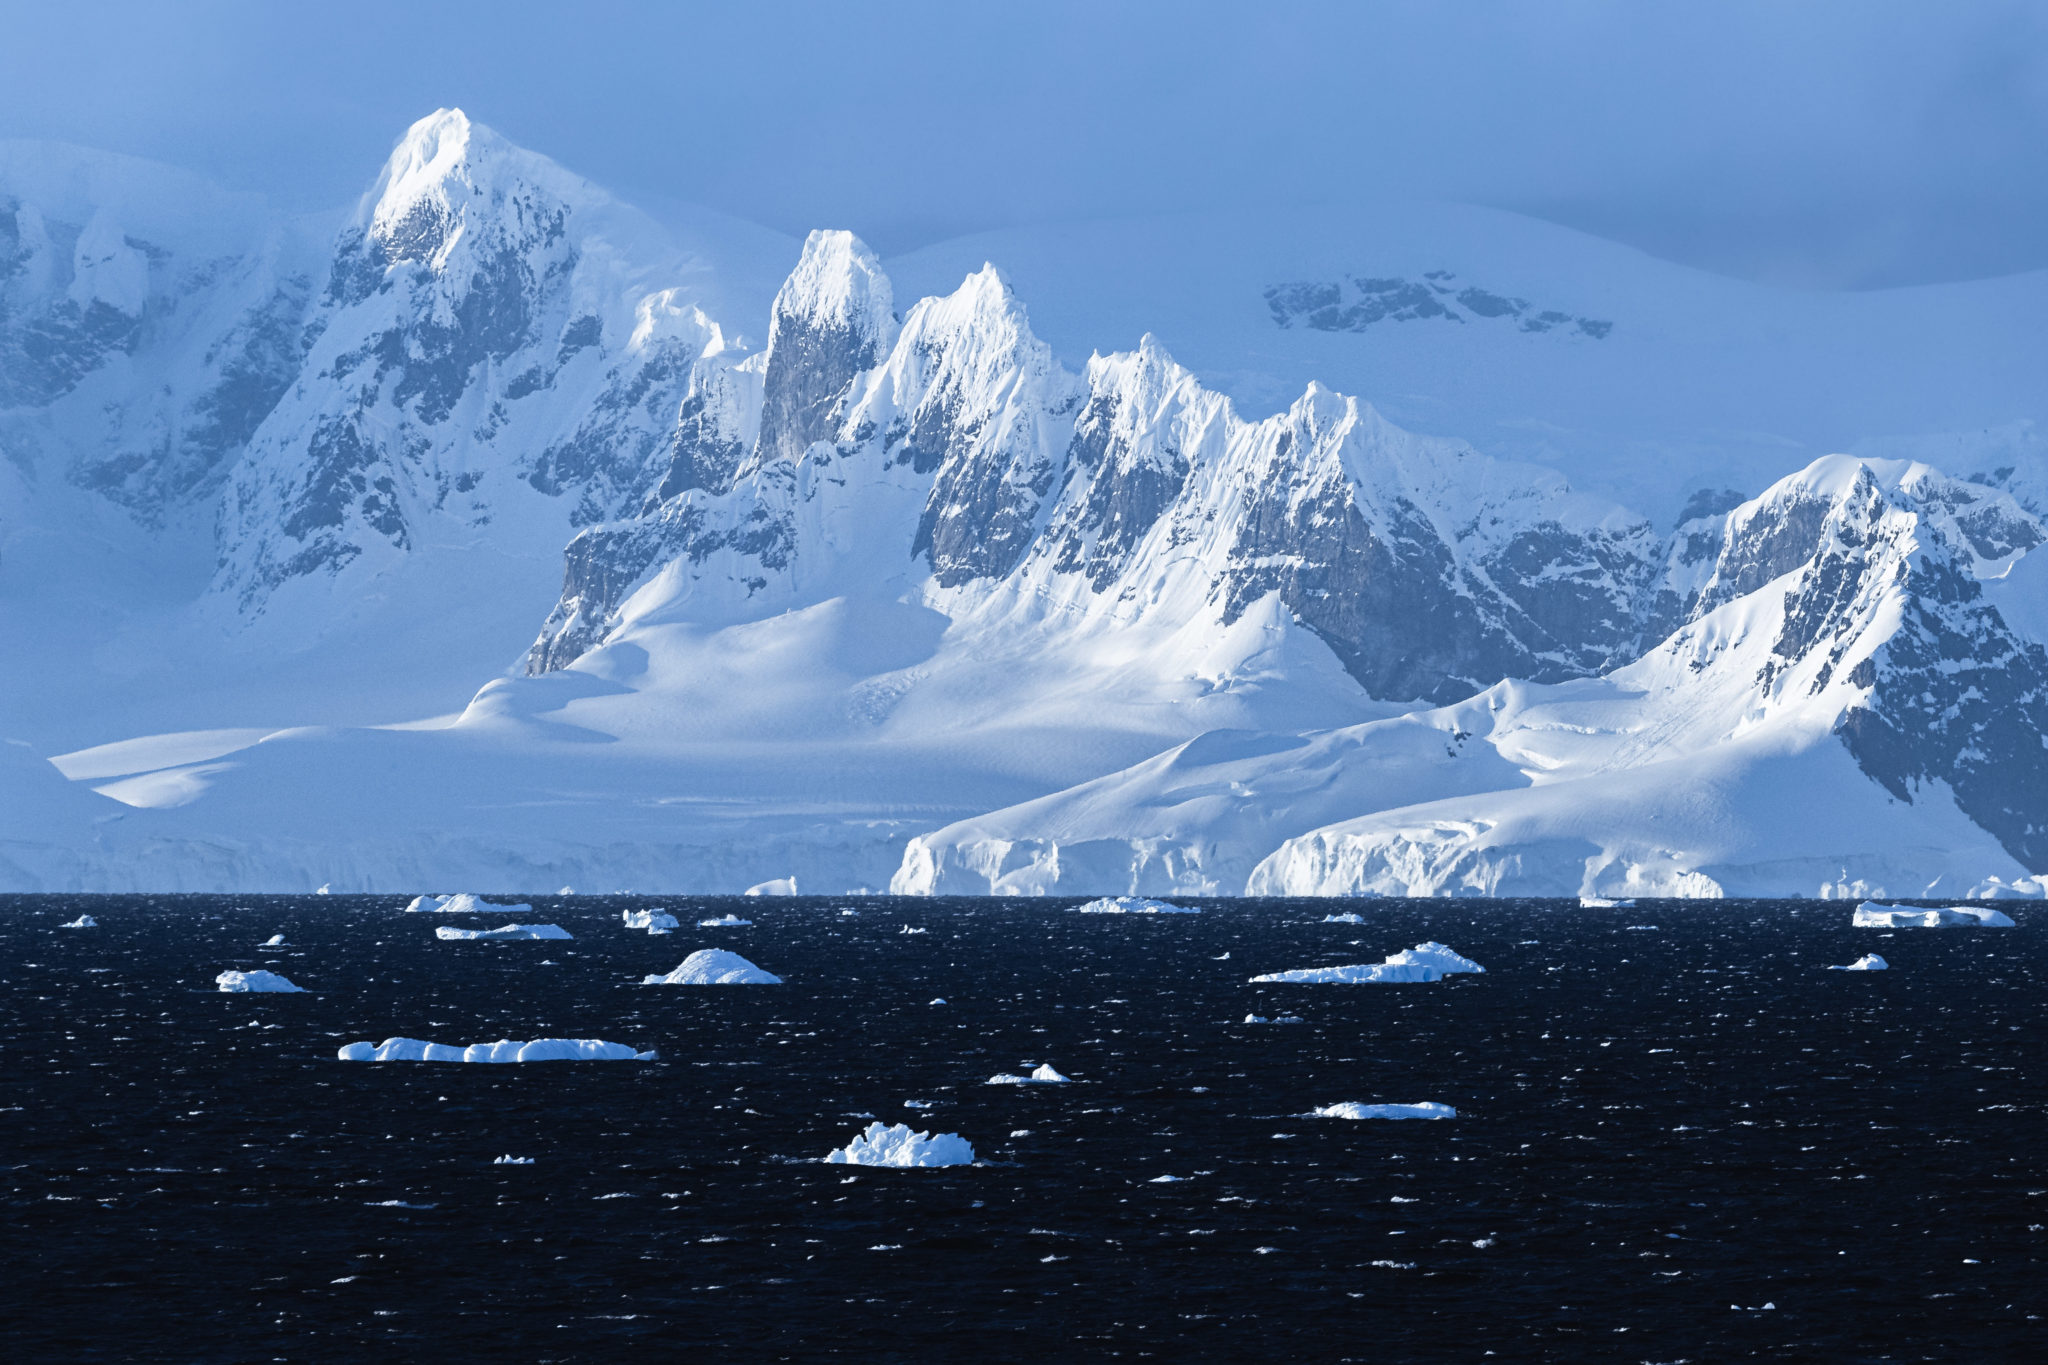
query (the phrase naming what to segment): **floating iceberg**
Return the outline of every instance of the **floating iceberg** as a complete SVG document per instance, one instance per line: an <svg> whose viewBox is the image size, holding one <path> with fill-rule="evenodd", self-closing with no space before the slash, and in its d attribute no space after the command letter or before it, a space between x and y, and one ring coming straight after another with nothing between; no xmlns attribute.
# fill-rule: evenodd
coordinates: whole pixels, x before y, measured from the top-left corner
<svg viewBox="0 0 2048 1365"><path fill-rule="evenodd" d="M1452 1106L1430 1102L1415 1104L1366 1104L1355 1102L1344 1102L1314 1109L1307 1117L1334 1118L1350 1120L1385 1119L1448 1119L1456 1117L1456 1111Z"/></svg>
<svg viewBox="0 0 2048 1365"><path fill-rule="evenodd" d="M513 913L530 912L533 906L524 903L507 905L485 902L472 893L456 893L444 896L420 895L407 905L406 913Z"/></svg>
<svg viewBox="0 0 2048 1365"><path fill-rule="evenodd" d="M795 896L799 894L796 879L791 877L774 879L749 887L744 894L748 896Z"/></svg>
<svg viewBox="0 0 2048 1365"><path fill-rule="evenodd" d="M958 1134L933 1134L917 1132L902 1124L885 1126L877 1119L842 1149L836 1149L821 1159L826 1163L909 1168L914 1167L935 1167L972 1164L975 1158L972 1146Z"/></svg>
<svg viewBox="0 0 2048 1365"><path fill-rule="evenodd" d="M261 992L274 993L303 993L303 989L281 975L261 970L247 972L235 971L224 971L215 978L219 991L229 993Z"/></svg>
<svg viewBox="0 0 2048 1365"><path fill-rule="evenodd" d="M679 927L679 922L672 914L660 909L634 911L630 910L622 911L622 920L625 928L645 930L651 934L666 934Z"/></svg>
<svg viewBox="0 0 2048 1365"><path fill-rule="evenodd" d="M1874 971L1889 970L1889 964L1880 956L1871 953L1846 966L1830 966L1828 970L1863 971Z"/></svg>
<svg viewBox="0 0 2048 1365"><path fill-rule="evenodd" d="M275 934L265 941L261 946L266 947L278 947L285 946L286 940L282 934Z"/></svg>
<svg viewBox="0 0 2048 1365"><path fill-rule="evenodd" d="M502 1155L494 1160L492 1164L497 1165L529 1165L536 1164L536 1158L530 1157L518 1157L509 1155Z"/></svg>
<svg viewBox="0 0 2048 1365"><path fill-rule="evenodd" d="M59 928L76 929L91 928L98 927L96 919L88 914L81 914L75 920L61 924Z"/></svg>
<svg viewBox="0 0 2048 1365"><path fill-rule="evenodd" d="M1579 903L1582 908L1634 908L1637 902L1632 898L1606 898L1594 896L1580 896Z"/></svg>
<svg viewBox="0 0 2048 1365"><path fill-rule="evenodd" d="M2002 912L1988 908L1952 907L1941 909L1925 909L1913 907L1893 907L1866 901L1856 908L1853 917L1854 927L1904 928L1913 927L2015 927L2014 921Z"/></svg>
<svg viewBox="0 0 2048 1365"><path fill-rule="evenodd" d="M730 914L719 917L706 919L698 921L698 927L716 928L721 927L752 927L753 922Z"/></svg>
<svg viewBox="0 0 2048 1365"><path fill-rule="evenodd" d="M1199 909L1178 906L1167 902L1138 896L1102 897L1074 908L1078 913L1095 914L1199 914Z"/></svg>
<svg viewBox="0 0 2048 1365"><path fill-rule="evenodd" d="M1298 969L1255 976L1250 980L1256 983L1336 983L1341 984L1433 982L1448 974L1485 972L1483 967L1437 942L1430 941L1388 956L1382 963L1349 965L1309 969Z"/></svg>
<svg viewBox="0 0 2048 1365"><path fill-rule="evenodd" d="M1364 918L1353 911L1340 914L1326 915L1321 922L1328 923L1361 924L1365 923Z"/></svg>
<svg viewBox="0 0 2048 1365"><path fill-rule="evenodd" d="M410 1038L391 1038L376 1046L364 1041L341 1047L337 1055L341 1061L404 1061L498 1063L545 1061L607 1060L657 1060L657 1051L637 1051L625 1045L591 1039L543 1039L525 1042L507 1040L464 1046L443 1045Z"/></svg>
<svg viewBox="0 0 2048 1365"><path fill-rule="evenodd" d="M1017 1085L1047 1083L1069 1083L1070 1078L1063 1075L1047 1063L1037 1066L1029 1075L1023 1076L1005 1073L992 1076L987 1083L991 1085Z"/></svg>
<svg viewBox="0 0 2048 1365"><path fill-rule="evenodd" d="M694 951L673 971L666 975L650 975L643 978L641 985L694 985L783 984L780 978L761 969L740 955L719 948Z"/></svg>
<svg viewBox="0 0 2048 1365"><path fill-rule="evenodd" d="M467 930L445 925L436 928L436 938L447 941L492 940L570 940L574 937L558 925L550 924L531 925L512 924L489 930Z"/></svg>
<svg viewBox="0 0 2048 1365"><path fill-rule="evenodd" d="M1271 1018L1254 1014L1248 1014L1243 1022L1247 1024L1298 1024L1305 1023L1305 1019L1301 1016L1287 1015L1276 1016Z"/></svg>

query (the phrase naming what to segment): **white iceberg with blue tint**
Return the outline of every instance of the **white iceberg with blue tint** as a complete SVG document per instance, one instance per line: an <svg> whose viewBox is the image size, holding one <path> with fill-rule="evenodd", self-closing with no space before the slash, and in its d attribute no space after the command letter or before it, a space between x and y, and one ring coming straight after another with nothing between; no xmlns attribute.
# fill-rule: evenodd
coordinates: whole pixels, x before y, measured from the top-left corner
<svg viewBox="0 0 2048 1365"><path fill-rule="evenodd" d="M1850 964L1844 966L1836 965L1830 966L1828 970L1861 971L1880 971L1889 969L1889 964L1880 956L1871 953Z"/></svg>
<svg viewBox="0 0 2048 1365"><path fill-rule="evenodd" d="M544 1039L522 1042L507 1040L463 1046L447 1045L403 1037L387 1039L381 1044L357 1042L338 1049L338 1060L354 1062L386 1062L390 1061L496 1063L548 1061L625 1060L649 1061L658 1059L657 1051L638 1051L626 1045L592 1039Z"/></svg>
<svg viewBox="0 0 2048 1365"><path fill-rule="evenodd" d="M1917 927L2015 927L2015 922L2001 911L1987 908L1961 906L1936 909L1913 907L1895 907L1867 901L1856 907L1853 917L1854 927L1904 928Z"/></svg>
<svg viewBox="0 0 2048 1365"><path fill-rule="evenodd" d="M224 971L215 978L219 991L229 993L304 993L303 989L281 975L261 970L247 972L237 971Z"/></svg>
<svg viewBox="0 0 2048 1365"><path fill-rule="evenodd" d="M1101 897L1074 908L1078 913L1091 914L1195 914L1200 912L1197 908L1184 907L1160 900L1139 896Z"/></svg>
<svg viewBox="0 0 2048 1365"><path fill-rule="evenodd" d="M651 934L667 934L680 926L679 921L671 914L659 909L622 911L622 919L626 928L644 930Z"/></svg>
<svg viewBox="0 0 2048 1365"><path fill-rule="evenodd" d="M529 903L503 904L485 901L473 893L455 893L444 896L419 895L405 907L407 913L478 914L485 913L512 913L529 912L533 908Z"/></svg>
<svg viewBox="0 0 2048 1365"><path fill-rule="evenodd" d="M1059 1072L1048 1064L1041 1064L1027 1075L1018 1075L1007 1073L1001 1073L991 1077L986 1084L993 1085L1058 1084L1070 1083L1070 1079Z"/></svg>
<svg viewBox="0 0 2048 1365"><path fill-rule="evenodd" d="M792 877L774 879L751 886L743 893L748 896L795 896L799 894L796 879Z"/></svg>
<svg viewBox="0 0 2048 1365"><path fill-rule="evenodd" d="M274 934L260 946L268 948L281 947L286 945L286 941L284 935L280 934Z"/></svg>
<svg viewBox="0 0 2048 1365"><path fill-rule="evenodd" d="M1356 1102L1343 1102L1314 1109L1306 1116L1352 1120L1385 1119L1454 1119L1457 1112L1454 1107L1440 1103L1428 1102L1413 1104L1368 1104Z"/></svg>
<svg viewBox="0 0 2048 1365"><path fill-rule="evenodd" d="M98 927L96 919L88 914L81 914L75 920L61 924L59 928L74 929L92 928Z"/></svg>
<svg viewBox="0 0 2048 1365"><path fill-rule="evenodd" d="M558 925L550 924L529 925L512 924L489 930L468 930L447 926L436 927L436 938L446 941L497 940L570 940L574 937Z"/></svg>
<svg viewBox="0 0 2048 1365"><path fill-rule="evenodd" d="M719 917L709 918L698 921L698 927L712 928L729 927L752 927L753 921L730 914Z"/></svg>
<svg viewBox="0 0 2048 1365"><path fill-rule="evenodd" d="M1609 898L1594 896L1580 896L1579 901L1581 908L1633 908L1637 902L1632 898Z"/></svg>
<svg viewBox="0 0 2048 1365"><path fill-rule="evenodd" d="M723 949L707 949L693 952L673 971L666 975L650 975L643 978L641 985L697 985L782 984L781 978L765 971L738 954Z"/></svg>
<svg viewBox="0 0 2048 1365"><path fill-rule="evenodd" d="M976 1158L971 1144L958 1134L915 1132L904 1124L884 1125L877 1119L844 1147L833 1151L821 1159L826 1163L905 1168L925 1168L972 1164Z"/></svg>
<svg viewBox="0 0 2048 1365"><path fill-rule="evenodd" d="M1326 923L1361 924L1365 922L1363 917L1354 912L1346 912L1339 914L1326 915L1321 922Z"/></svg>
<svg viewBox="0 0 2048 1365"><path fill-rule="evenodd" d="M1461 973L1484 973L1483 967L1440 943L1430 941L1388 956L1382 963L1346 965L1292 970L1255 976L1250 980L1256 983L1323 983L1346 984L1434 982L1446 975Z"/></svg>
<svg viewBox="0 0 2048 1365"><path fill-rule="evenodd" d="M1284 1015L1273 1017L1262 1016L1255 1014L1248 1014L1243 1021L1246 1024L1300 1024L1305 1023L1304 1017L1293 1015Z"/></svg>

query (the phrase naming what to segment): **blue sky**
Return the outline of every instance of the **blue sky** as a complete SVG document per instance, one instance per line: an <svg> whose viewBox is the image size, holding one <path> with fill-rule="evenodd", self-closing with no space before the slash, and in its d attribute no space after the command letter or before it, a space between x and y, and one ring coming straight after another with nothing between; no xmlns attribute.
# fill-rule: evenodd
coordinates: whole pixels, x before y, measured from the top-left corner
<svg viewBox="0 0 2048 1365"><path fill-rule="evenodd" d="M171 161L307 209L351 201L411 119L450 103L651 210L694 200L795 233L820 224L851 225L887 254L967 231L1045 220L1197 209L1215 203L1365 203L1382 194L1452 197L1525 210L1728 273L1822 287L1901 284L2048 266L2048 5L2014 2L1550 3L968 4L261 4L6 3L0 10L0 135L55 138Z"/></svg>

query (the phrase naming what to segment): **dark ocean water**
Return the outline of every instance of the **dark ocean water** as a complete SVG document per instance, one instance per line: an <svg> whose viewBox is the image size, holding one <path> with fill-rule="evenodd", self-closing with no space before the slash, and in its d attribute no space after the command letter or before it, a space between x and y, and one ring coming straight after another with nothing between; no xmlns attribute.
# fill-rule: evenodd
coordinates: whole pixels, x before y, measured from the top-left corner
<svg viewBox="0 0 2048 1365"><path fill-rule="evenodd" d="M2048 1359L2048 1018L2042 912L2021 907L2010 930L1855 931L1846 904L1722 902L1589 911L1552 902L1363 902L1364 925L1320 924L1331 902L1203 901L1201 916L1080 916L1041 902L595 898L535 902L575 942L445 943L392 897L1 897L0 1161L7 1250L0 1302L11 1360L616 1359L646 1350L776 1358L2015 1361ZM339 1063L337 1046L396 1035L455 1043L570 1035L660 1049L660 1062L483 1066ZM1252 986L1254 972L1368 960L1433 937L1490 969L1424 986ZM871 1115L967 1136L983 1160L973 1168L897 1171L819 1165ZM731 947L787 979L782 988L652 988L630 984L704 946ZM1315 1106L1351 1101L1450 1103L1455 1121L1359 1122L1302 1117ZM653 936L621 929L619 910L652 905L692 920L736 909L756 927ZM285 973L313 994L229 996L213 989L217 971L261 967ZM1076 1080L1067 1087L989 1087L985 1078L1046 1061ZM1874 950L1888 973L1826 972ZM1244 1025L1246 1013L1303 1015L1301 1026ZM83 910L99 929L58 929Z"/></svg>

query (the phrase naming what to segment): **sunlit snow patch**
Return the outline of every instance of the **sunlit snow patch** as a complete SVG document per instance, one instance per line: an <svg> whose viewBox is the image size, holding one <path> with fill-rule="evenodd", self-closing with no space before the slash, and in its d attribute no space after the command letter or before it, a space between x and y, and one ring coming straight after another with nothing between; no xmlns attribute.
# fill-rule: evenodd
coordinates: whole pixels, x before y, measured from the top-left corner
<svg viewBox="0 0 2048 1365"><path fill-rule="evenodd" d="M761 969L740 955L722 949L707 949L693 952L673 971L666 975L650 975L643 978L641 985L693 985L782 984L780 978Z"/></svg>
<svg viewBox="0 0 2048 1365"><path fill-rule="evenodd" d="M1856 927L1903 928L1916 927L2015 927L2014 921L2002 912L1988 908L1958 907L1931 909L1886 906L1875 902L1865 902L1856 907L1852 923Z"/></svg>
<svg viewBox="0 0 2048 1365"><path fill-rule="evenodd" d="M913 1132L907 1125L899 1124L885 1126L877 1119L843 1148L834 1150L822 1159L826 1163L907 1168L918 1167L935 1167L972 1164L975 1158L972 1146L958 1134Z"/></svg>
<svg viewBox="0 0 2048 1365"><path fill-rule="evenodd" d="M515 913L531 911L531 904L501 904L485 902L473 893L456 893L444 896L420 895L406 906L407 913L447 913L454 914L489 913Z"/></svg>
<svg viewBox="0 0 2048 1365"><path fill-rule="evenodd" d="M1042 1083L1068 1083L1070 1078L1063 1075L1047 1063L1037 1066L1029 1075L1019 1075L1003 1073L991 1077L987 1083L991 1085L1020 1085Z"/></svg>
<svg viewBox="0 0 2048 1365"><path fill-rule="evenodd" d="M592 1039L544 1039L522 1042L507 1040L463 1046L446 1045L407 1038L391 1038L378 1045L360 1041L340 1048L337 1055L341 1061L383 1061L503 1063L546 1061L609 1060L656 1060L656 1051L638 1051L625 1045Z"/></svg>
<svg viewBox="0 0 2048 1365"><path fill-rule="evenodd" d="M1138 896L1122 896L1099 898L1074 908L1078 913L1099 914L1197 914L1199 909L1179 906L1167 902Z"/></svg>
<svg viewBox="0 0 2048 1365"><path fill-rule="evenodd" d="M512 924L489 930L467 930L445 925L436 928L436 938L448 941L493 940L570 940L574 937L558 925L550 924L531 925Z"/></svg>
<svg viewBox="0 0 2048 1365"><path fill-rule="evenodd" d="M666 911L656 910L622 911L622 919L626 928L644 930L651 934L666 934L681 926L678 920Z"/></svg>
<svg viewBox="0 0 2048 1365"><path fill-rule="evenodd" d="M82 914L74 920L61 924L59 928L77 929L98 927L96 919L92 916L87 914Z"/></svg>
<svg viewBox="0 0 2048 1365"><path fill-rule="evenodd" d="M230 993L263 992L272 993L302 993L303 989L282 976L271 972L259 970L250 972L224 971L215 978L219 991Z"/></svg>
<svg viewBox="0 0 2048 1365"><path fill-rule="evenodd" d="M1457 1117L1455 1108L1441 1103L1427 1102L1416 1104L1367 1104L1356 1102L1344 1102L1314 1109L1306 1116L1355 1120L1380 1119L1448 1119Z"/></svg>
<svg viewBox="0 0 2048 1365"><path fill-rule="evenodd" d="M698 927L714 928L723 927L752 927L753 922L728 913L724 916L705 919L698 921Z"/></svg>
<svg viewBox="0 0 2048 1365"><path fill-rule="evenodd" d="M1448 974L1485 972L1483 967L1439 943L1433 941L1390 955L1380 964L1361 964L1292 970L1251 977L1254 983L1332 983L1343 984L1433 982Z"/></svg>
<svg viewBox="0 0 2048 1365"><path fill-rule="evenodd" d="M1850 965L1831 965L1828 970L1863 971L1880 971L1889 969L1889 964L1880 956L1870 953Z"/></svg>

